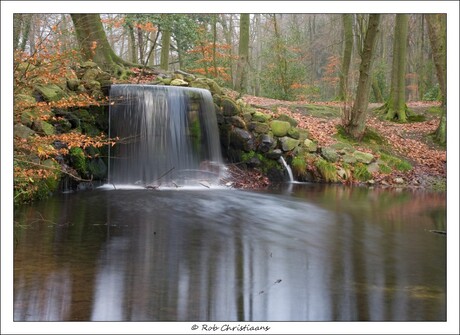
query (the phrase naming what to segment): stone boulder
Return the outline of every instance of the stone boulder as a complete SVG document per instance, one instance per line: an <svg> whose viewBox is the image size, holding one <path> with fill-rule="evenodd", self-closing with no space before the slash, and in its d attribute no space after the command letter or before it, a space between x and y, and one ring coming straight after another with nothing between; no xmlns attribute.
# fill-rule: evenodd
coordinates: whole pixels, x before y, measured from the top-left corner
<svg viewBox="0 0 460 335"><path fill-rule="evenodd" d="M288 122L286 121L274 120L270 122L270 126L274 136L281 137L285 136L287 135L290 128L291 128L291 124Z"/></svg>
<svg viewBox="0 0 460 335"><path fill-rule="evenodd" d="M285 137L280 138L280 141L282 150L286 152L294 149L299 145L300 141L289 137L287 136L283 136Z"/></svg>

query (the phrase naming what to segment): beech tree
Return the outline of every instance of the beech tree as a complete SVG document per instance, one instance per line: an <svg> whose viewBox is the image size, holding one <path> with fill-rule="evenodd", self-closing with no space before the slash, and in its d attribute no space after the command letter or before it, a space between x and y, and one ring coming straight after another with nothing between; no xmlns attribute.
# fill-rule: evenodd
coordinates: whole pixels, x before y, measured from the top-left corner
<svg viewBox="0 0 460 335"><path fill-rule="evenodd" d="M391 85L389 98L387 102L384 106L384 110L386 113L386 119L391 120L397 120L400 122L406 122L407 118L406 112L407 110L405 89L406 91L405 78L406 71L407 47L408 25L409 14L396 14L393 49L393 56L391 78Z"/></svg>
<svg viewBox="0 0 460 335"><path fill-rule="evenodd" d="M236 74L235 85L235 90L240 91L246 91L247 75L248 62L249 50L249 36L250 28L249 30L250 23L250 19L249 14L241 14L240 19L240 31L238 59Z"/></svg>
<svg viewBox="0 0 460 335"><path fill-rule="evenodd" d="M359 79L356 93L356 97L351 111L347 112L345 109L344 122L345 131L354 138L360 140L364 134L366 125L365 122L368 104L369 102L369 95L372 78L371 79L372 60L375 48L377 35L380 21L380 14L369 14L368 26L363 45L363 51L361 57L361 62L359 72Z"/></svg>
<svg viewBox="0 0 460 335"><path fill-rule="evenodd" d="M126 61L115 54L107 39L99 14L70 14L75 27L76 36L83 55L87 60L91 60L98 64L103 69L121 76L126 73L125 72L124 66L139 66Z"/></svg>
<svg viewBox="0 0 460 335"><path fill-rule="evenodd" d="M440 143L445 144L447 140L447 119L446 115L447 105L447 38L447 19L446 14L430 14L425 16L428 27L428 32L431 45L434 62L436 67L436 71L441 92L441 101L443 110L439 126L436 132L436 138Z"/></svg>
<svg viewBox="0 0 460 335"><path fill-rule="evenodd" d="M339 86L339 92L338 101L345 101L347 97L348 85L348 75L350 67L353 47L353 14L342 14L343 31L344 41L344 46L342 60L341 71L339 75L340 79Z"/></svg>

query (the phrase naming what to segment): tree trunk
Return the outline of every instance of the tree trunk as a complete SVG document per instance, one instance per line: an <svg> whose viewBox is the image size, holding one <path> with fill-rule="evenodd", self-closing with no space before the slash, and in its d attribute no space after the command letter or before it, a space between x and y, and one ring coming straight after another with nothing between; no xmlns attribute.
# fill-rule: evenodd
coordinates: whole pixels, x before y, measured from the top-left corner
<svg viewBox="0 0 460 335"><path fill-rule="evenodd" d="M136 62L140 62L138 63L143 64L145 59L144 52L144 38L142 30L139 26L137 29L138 42L139 56L139 60L134 61Z"/></svg>
<svg viewBox="0 0 460 335"><path fill-rule="evenodd" d="M384 99L377 79L374 75L374 77L372 81L372 90L374 95L375 101L379 103L383 103L384 101Z"/></svg>
<svg viewBox="0 0 460 335"><path fill-rule="evenodd" d="M125 61L115 54L109 44L99 16L98 14L71 14L71 17L74 24L77 38L79 44L83 55L87 60L91 60L98 64L103 70L112 72L118 75L123 75L125 71L122 66L132 66L136 65Z"/></svg>
<svg viewBox="0 0 460 335"><path fill-rule="evenodd" d="M170 44L171 36L171 32L169 29L167 30L162 31L162 40L160 64L160 68L166 71L168 70L169 66L169 56Z"/></svg>
<svg viewBox="0 0 460 335"><path fill-rule="evenodd" d="M136 62L138 58L137 55L136 41L135 37L134 30L132 23L128 22L127 24L128 36L128 50L131 62Z"/></svg>
<svg viewBox="0 0 460 335"><path fill-rule="evenodd" d="M447 140L447 125L446 127L447 119L446 115L447 105L447 30L446 14L429 14L425 16L428 28L429 37L432 49L432 52L442 96L441 101L442 102L443 114L441 118L440 123L436 132L436 138L440 143L445 144Z"/></svg>
<svg viewBox="0 0 460 335"><path fill-rule="evenodd" d="M18 47L19 46L20 34L23 24L23 15L25 14L19 14L15 13L14 15L13 13L13 48L15 51Z"/></svg>
<svg viewBox="0 0 460 335"><path fill-rule="evenodd" d="M212 14L211 17L211 21L212 41L212 74L214 77L218 77L217 64L217 59L216 55L217 49L217 18L216 14Z"/></svg>
<svg viewBox="0 0 460 335"><path fill-rule="evenodd" d="M262 71L262 37L261 18L261 14L256 14L255 18L256 22L255 21L256 33L256 47L255 58L253 54L252 59L255 60L256 66L256 72L254 75L254 96L260 96L261 90L261 86L260 75Z"/></svg>
<svg viewBox="0 0 460 335"><path fill-rule="evenodd" d="M350 134L355 139L360 140L364 134L365 128L365 122L369 98L369 94L371 83L371 74L372 62L380 20L380 14L371 14L369 17L367 32L364 40L363 49L361 60L359 80L354 103L350 115L350 119L345 121L345 128L348 134Z"/></svg>
<svg viewBox="0 0 460 335"><path fill-rule="evenodd" d="M407 108L406 103L405 88L406 60L407 56L406 53L407 47L408 25L409 14L396 14L396 20L394 37L393 52L392 72L390 94L387 106L386 120L397 120L400 122L406 122L407 118L406 111Z"/></svg>
<svg viewBox="0 0 460 335"><path fill-rule="evenodd" d="M348 76L351 60L353 45L353 18L352 14L342 14L342 18L344 34L344 48L343 53L341 70L340 75L339 92L338 101L347 101L348 81Z"/></svg>
<svg viewBox="0 0 460 335"><path fill-rule="evenodd" d="M240 30L239 45L238 60L236 74L235 86L235 90L241 92L245 92L246 90L248 61L249 51L249 32L250 18L249 14L240 14Z"/></svg>

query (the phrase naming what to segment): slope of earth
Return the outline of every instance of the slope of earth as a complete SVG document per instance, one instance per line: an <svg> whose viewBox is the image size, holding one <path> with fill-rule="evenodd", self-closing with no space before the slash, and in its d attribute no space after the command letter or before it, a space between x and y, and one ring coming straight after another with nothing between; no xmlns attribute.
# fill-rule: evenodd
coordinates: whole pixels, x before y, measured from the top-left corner
<svg viewBox="0 0 460 335"><path fill-rule="evenodd" d="M379 145L363 142L351 142L356 149L371 153L378 157L382 149L408 161L413 167L407 171L400 171L395 169L389 174L375 174L373 179L381 185L389 185L400 184L402 179L407 187L412 187L445 190L447 170L447 155L446 148L435 143L431 136L435 131L439 123L440 116L438 103L426 102L411 102L408 106L416 122L400 123L385 120L376 110L381 104L370 104L366 122L367 128L378 134L383 139L383 143ZM340 135L341 113L342 103L307 103L300 101L284 101L245 95L241 100L255 107L262 112L272 114L286 114L296 119L299 123L298 127L307 129L319 146L328 146L342 139Z"/></svg>

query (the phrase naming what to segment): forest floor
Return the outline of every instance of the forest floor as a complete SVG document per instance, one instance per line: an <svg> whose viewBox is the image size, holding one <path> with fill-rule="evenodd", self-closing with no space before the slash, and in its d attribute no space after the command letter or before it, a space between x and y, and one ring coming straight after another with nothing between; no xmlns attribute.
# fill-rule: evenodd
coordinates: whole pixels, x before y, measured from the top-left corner
<svg viewBox="0 0 460 335"><path fill-rule="evenodd" d="M383 104L370 104L366 122L367 128L378 134L381 142L349 142L357 149L377 155L382 148L407 161L413 166L411 170L404 172L395 170L389 174L375 174L374 178L377 185L388 187L395 186L446 191L447 163L447 153L446 148L434 142L432 135L438 127L440 116L439 102L411 102L407 104L412 116L411 121L406 123L399 123L386 120L376 110ZM273 114L287 114L299 122L298 127L307 129L315 141L322 147L330 145L342 138L338 127L341 123L341 103L307 103L303 101L285 101L245 95L241 98L246 103L255 107L261 112ZM257 188L269 186L268 179L257 171L242 171L235 167L230 167L232 175L237 176L236 187L245 188ZM403 186L400 180L404 180Z"/></svg>

